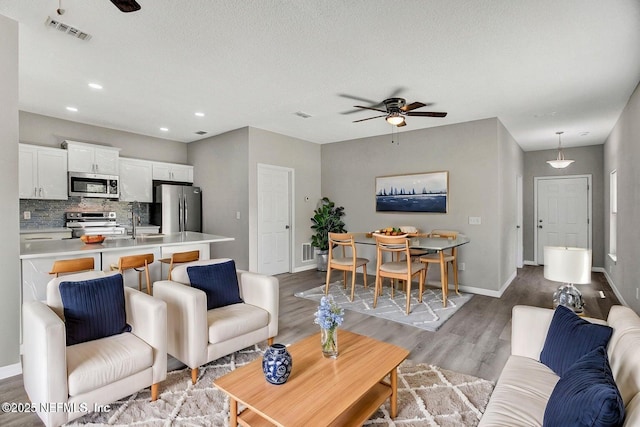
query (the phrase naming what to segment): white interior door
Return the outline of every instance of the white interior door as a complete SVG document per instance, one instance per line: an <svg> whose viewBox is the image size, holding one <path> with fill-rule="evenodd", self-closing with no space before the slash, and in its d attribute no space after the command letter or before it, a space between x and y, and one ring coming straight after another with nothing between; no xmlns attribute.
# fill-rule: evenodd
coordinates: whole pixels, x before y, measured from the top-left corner
<svg viewBox="0 0 640 427"><path fill-rule="evenodd" d="M290 194L292 169L266 165L258 165L257 179L258 211L258 271L263 274L271 275L289 272L290 268L291 211Z"/></svg>
<svg viewBox="0 0 640 427"><path fill-rule="evenodd" d="M568 177L560 178L537 179L537 207L536 224L537 246L537 264L544 264L544 246L560 246L590 248L590 189L588 177Z"/></svg>

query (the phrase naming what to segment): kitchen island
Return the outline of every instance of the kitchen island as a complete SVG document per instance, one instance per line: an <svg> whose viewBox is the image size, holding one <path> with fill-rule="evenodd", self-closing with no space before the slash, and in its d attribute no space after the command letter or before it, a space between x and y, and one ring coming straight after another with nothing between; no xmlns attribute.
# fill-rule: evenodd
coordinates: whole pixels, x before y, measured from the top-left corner
<svg viewBox="0 0 640 427"><path fill-rule="evenodd" d="M20 252L20 258L22 270L22 301L40 300L44 301L46 297L46 285L53 277L49 272L55 260L88 257L93 257L96 270L109 271L112 264L116 264L121 256L152 253L156 261L149 267L152 281L156 281L166 278L167 265L157 261L161 258L168 257L175 252L199 250L201 259L210 259L210 244L222 242L233 241L234 237L229 237L193 232L182 232L169 234L151 234L141 235L136 238L108 238L101 244L85 244L79 239L71 239L51 241L34 241L21 243ZM125 285L138 289L138 281L137 272L129 271L124 274Z"/></svg>

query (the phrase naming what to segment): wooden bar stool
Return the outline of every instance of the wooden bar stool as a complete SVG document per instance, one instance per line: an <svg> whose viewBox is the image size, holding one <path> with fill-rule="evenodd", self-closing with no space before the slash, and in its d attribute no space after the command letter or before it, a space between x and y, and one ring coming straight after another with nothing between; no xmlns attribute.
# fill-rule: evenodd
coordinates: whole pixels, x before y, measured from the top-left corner
<svg viewBox="0 0 640 427"><path fill-rule="evenodd" d="M169 264L169 269L168 276L167 280L171 280L171 274L174 264L178 264L183 263L195 261L199 260L200 256L200 250L192 250L194 251L180 252L172 253L170 258L162 258L158 260L162 263Z"/></svg>
<svg viewBox="0 0 640 427"><path fill-rule="evenodd" d="M87 271L94 269L94 257L88 257L86 258L79 258L75 259L59 260L55 261L51 270L48 274L55 274L55 277L57 277L62 273L67 273Z"/></svg>
<svg viewBox="0 0 640 427"><path fill-rule="evenodd" d="M152 287L148 265L154 262L154 255L150 253L149 254L145 254L125 256L120 257L117 265L113 264L110 267L112 271L118 270L122 274L127 270L132 269L138 273L138 278L139 290L142 291L142 273L145 272L146 280L147 292L150 296L152 293Z"/></svg>

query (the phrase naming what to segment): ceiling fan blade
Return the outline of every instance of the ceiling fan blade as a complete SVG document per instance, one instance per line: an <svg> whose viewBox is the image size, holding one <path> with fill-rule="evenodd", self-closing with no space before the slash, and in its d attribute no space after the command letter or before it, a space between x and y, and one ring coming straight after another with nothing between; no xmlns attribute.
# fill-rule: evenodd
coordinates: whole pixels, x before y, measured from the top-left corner
<svg viewBox="0 0 640 427"><path fill-rule="evenodd" d="M129 12L133 12L141 9L141 6L134 0L111 0L111 1L120 11L128 13Z"/></svg>
<svg viewBox="0 0 640 427"><path fill-rule="evenodd" d="M429 117L446 117L447 113L445 112L407 112L406 115L408 116Z"/></svg>
<svg viewBox="0 0 640 427"><path fill-rule="evenodd" d="M380 102L372 100L347 94L340 93L338 96L350 99L367 103L374 107L378 105L382 105L382 102Z"/></svg>
<svg viewBox="0 0 640 427"><path fill-rule="evenodd" d="M364 106L359 106L357 105L353 107L357 108L366 109L380 112L387 113L387 111L378 109L376 108Z"/></svg>
<svg viewBox="0 0 640 427"><path fill-rule="evenodd" d="M403 106L405 107L400 108L401 110L406 112L419 108L426 106L427 105L421 102L413 102L413 103Z"/></svg>
<svg viewBox="0 0 640 427"><path fill-rule="evenodd" d="M382 117L386 117L386 113L385 115L381 115L367 118L353 121L353 123L360 122L373 119Z"/></svg>

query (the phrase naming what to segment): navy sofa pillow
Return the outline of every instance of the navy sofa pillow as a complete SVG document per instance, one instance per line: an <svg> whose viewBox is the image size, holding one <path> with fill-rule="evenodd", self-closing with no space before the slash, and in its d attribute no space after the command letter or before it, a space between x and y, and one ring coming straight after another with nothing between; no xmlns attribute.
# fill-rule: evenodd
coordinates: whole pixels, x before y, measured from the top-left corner
<svg viewBox="0 0 640 427"><path fill-rule="evenodd" d="M68 346L131 331L131 327L126 322L124 291L122 274L115 275L82 281L65 281L58 284L64 311L66 335L66 345Z"/></svg>
<svg viewBox="0 0 640 427"><path fill-rule="evenodd" d="M579 317L569 308L559 305L555 311L546 337L543 349L540 355L540 361L555 372L560 378L581 357L600 346L606 347L611 337L613 330L610 326L593 324Z"/></svg>
<svg viewBox="0 0 640 427"><path fill-rule="evenodd" d="M544 427L563 427L570 426L609 427L622 426L625 415L624 404L613 377L605 348L601 346L579 359L560 379L552 392L546 407L543 422Z"/></svg>
<svg viewBox="0 0 640 427"><path fill-rule="evenodd" d="M205 292L207 299L207 310L243 302L240 296L235 263L233 260L224 262L206 265L187 267L187 272L192 287L199 289Z"/></svg>

